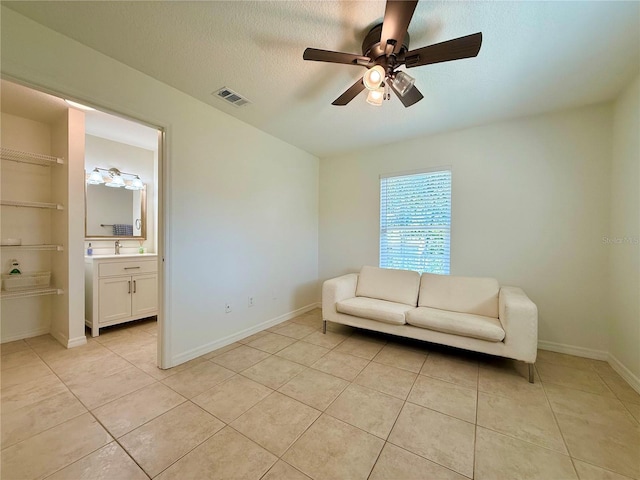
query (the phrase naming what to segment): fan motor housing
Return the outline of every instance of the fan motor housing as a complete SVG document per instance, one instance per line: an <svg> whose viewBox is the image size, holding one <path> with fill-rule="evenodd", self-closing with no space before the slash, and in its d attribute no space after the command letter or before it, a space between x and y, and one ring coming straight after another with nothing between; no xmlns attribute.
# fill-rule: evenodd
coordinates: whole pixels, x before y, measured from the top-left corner
<svg viewBox="0 0 640 480"><path fill-rule="evenodd" d="M385 45L380 44L382 29L382 23L380 23L371 28L365 37L362 44L362 51L364 56L367 56L375 61L381 57L385 56ZM402 43L402 47L396 55L399 56L404 55L408 50L410 39L408 31Z"/></svg>

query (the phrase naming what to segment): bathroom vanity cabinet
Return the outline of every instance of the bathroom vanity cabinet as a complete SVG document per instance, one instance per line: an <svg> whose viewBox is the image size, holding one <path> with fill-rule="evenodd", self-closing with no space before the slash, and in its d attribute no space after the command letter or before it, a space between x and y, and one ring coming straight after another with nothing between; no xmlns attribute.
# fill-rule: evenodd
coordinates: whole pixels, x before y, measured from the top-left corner
<svg viewBox="0 0 640 480"><path fill-rule="evenodd" d="M158 273L157 254L136 254L134 255L115 255L85 256L85 323L91 328L93 337L99 336L99 328L157 315L158 310Z"/></svg>

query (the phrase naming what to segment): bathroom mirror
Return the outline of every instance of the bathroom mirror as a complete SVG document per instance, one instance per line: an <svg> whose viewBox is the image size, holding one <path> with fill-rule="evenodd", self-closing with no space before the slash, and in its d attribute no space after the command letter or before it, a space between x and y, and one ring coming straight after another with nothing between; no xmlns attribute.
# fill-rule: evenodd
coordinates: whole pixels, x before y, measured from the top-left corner
<svg viewBox="0 0 640 480"><path fill-rule="evenodd" d="M140 190L130 190L123 188L108 187L104 184L85 184L85 239L92 239L116 238L146 240L146 185Z"/></svg>

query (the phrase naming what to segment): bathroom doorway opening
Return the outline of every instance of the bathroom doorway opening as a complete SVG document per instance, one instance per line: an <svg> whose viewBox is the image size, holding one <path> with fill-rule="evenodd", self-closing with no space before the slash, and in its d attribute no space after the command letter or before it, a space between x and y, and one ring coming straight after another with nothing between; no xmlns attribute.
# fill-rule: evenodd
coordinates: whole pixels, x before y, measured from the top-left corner
<svg viewBox="0 0 640 480"><path fill-rule="evenodd" d="M165 134L163 127L147 123L56 92L47 91L10 79L2 78L2 239L1 261L2 273L15 261L24 272L47 272L47 286L43 275L36 278L47 289L2 287L1 343L49 334L68 348L73 348L114 330L137 325L153 338L155 356L148 361L160 367L163 341L164 212L163 205Z"/></svg>

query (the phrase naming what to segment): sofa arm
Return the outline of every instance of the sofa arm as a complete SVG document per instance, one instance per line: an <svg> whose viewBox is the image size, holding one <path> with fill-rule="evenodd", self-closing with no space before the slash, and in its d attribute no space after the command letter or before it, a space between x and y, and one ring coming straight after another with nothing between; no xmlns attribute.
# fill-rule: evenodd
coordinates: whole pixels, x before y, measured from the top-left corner
<svg viewBox="0 0 640 480"><path fill-rule="evenodd" d="M331 316L337 313L336 307L336 303L342 300L355 297L358 278L358 274L348 274L328 280L323 283L322 294L322 305L323 319L331 320Z"/></svg>
<svg viewBox="0 0 640 480"><path fill-rule="evenodd" d="M500 288L499 299L499 319L505 331L505 345L517 359L530 363L534 363L537 355L538 331L538 313L536 305L532 302L521 288L504 286Z"/></svg>

